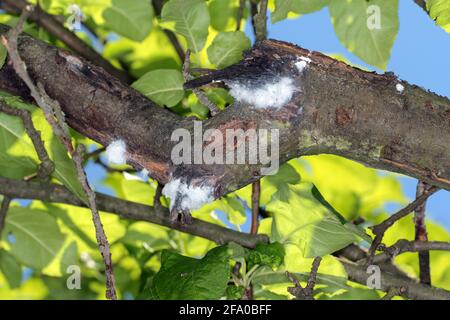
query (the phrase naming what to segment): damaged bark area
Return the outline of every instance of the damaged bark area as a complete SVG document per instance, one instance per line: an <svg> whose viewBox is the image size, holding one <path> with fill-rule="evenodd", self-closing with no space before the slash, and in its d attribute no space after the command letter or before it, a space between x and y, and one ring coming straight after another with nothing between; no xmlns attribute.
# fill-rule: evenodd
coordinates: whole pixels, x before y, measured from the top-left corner
<svg viewBox="0 0 450 320"><path fill-rule="evenodd" d="M381 75L363 71L316 52L312 52L284 42L268 40L256 44L238 64L190 81L185 86L187 90L214 82L224 82L236 100L235 104L211 118L201 122L203 132L213 129L224 131L228 129L276 130L279 137L279 164L295 157L325 153L338 155L361 162L371 167L403 173L444 189L450 190L450 117L450 100L400 80L391 74ZM114 78L100 68L72 54L22 34L19 40L20 53L33 80L42 85L50 96L59 102L69 125L82 134L106 146L119 139L126 144L126 161L135 167L148 170L150 176L167 186L163 193L170 198L174 211L182 212L217 198L260 179L264 174L264 164L173 164L172 151L178 142L171 139L173 132L178 129L184 129L189 133L194 146L196 121L181 117L157 105L139 93ZM27 89L15 75L9 63L0 70L0 88L29 100ZM7 33L8 27L0 25L0 34ZM246 141L250 143L256 137L248 136ZM240 147L236 144L230 147L236 151ZM203 148L211 142L203 141ZM224 150L231 151L229 144Z"/></svg>

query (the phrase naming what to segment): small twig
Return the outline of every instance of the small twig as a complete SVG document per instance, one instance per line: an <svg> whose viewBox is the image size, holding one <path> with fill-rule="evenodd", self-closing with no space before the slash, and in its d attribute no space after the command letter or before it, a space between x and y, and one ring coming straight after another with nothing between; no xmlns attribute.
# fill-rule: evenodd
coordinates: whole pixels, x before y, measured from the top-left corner
<svg viewBox="0 0 450 320"><path fill-rule="evenodd" d="M378 264L389 260L396 256L406 252L416 252L441 251L450 251L450 242L430 241L425 242L423 241L409 241L404 239L400 239L393 245L389 247L383 249L383 253L381 253L373 257L372 263Z"/></svg>
<svg viewBox="0 0 450 320"><path fill-rule="evenodd" d="M98 156L106 150L106 148L105 147L101 147L91 152L86 153L84 157L84 161L85 161L91 158L94 158Z"/></svg>
<svg viewBox="0 0 450 320"><path fill-rule="evenodd" d="M430 196L436 192L439 188L433 187L426 192L405 207L400 210L396 213L392 215L381 223L375 226L371 227L372 230L375 235L375 237L369 250L369 256L367 262L369 264L371 264L376 251L380 247L385 232L389 228L396 222L402 218L406 216L412 212L420 205L424 203L428 198Z"/></svg>
<svg viewBox="0 0 450 320"><path fill-rule="evenodd" d="M298 280L294 275L287 271L286 274L290 281L294 283L294 287L288 287L288 292L295 296L299 300L314 300L313 293L316 282L318 270L322 259L321 257L316 257L313 261L310 274L305 287L303 288Z"/></svg>
<svg viewBox="0 0 450 320"><path fill-rule="evenodd" d="M0 112L13 116L19 117L22 121L25 129L32 142L41 163L40 163L38 171L36 176L42 179L48 178L54 170L54 163L50 159L40 134L35 128L29 111L12 107L0 102Z"/></svg>
<svg viewBox="0 0 450 320"><path fill-rule="evenodd" d="M113 300L117 299L115 287L115 281L113 273L113 267L109 244L102 224L96 202L96 195L89 185L86 174L83 167L84 149L84 145L79 145L74 153L72 154L73 160L76 166L78 177L82 185L84 191L88 198L89 207L92 212L93 221L96 232L96 239L105 265L106 283L107 290L106 297Z"/></svg>
<svg viewBox="0 0 450 320"><path fill-rule="evenodd" d="M382 300L390 300L396 296L402 296L406 293L407 289L404 287L396 288L398 287L391 287L381 299Z"/></svg>
<svg viewBox="0 0 450 320"><path fill-rule="evenodd" d="M26 6L23 11L15 28L11 29L8 33L6 37L2 37L3 43L7 49L13 64L14 69L19 77L24 81L30 90L32 96L43 111L46 119L51 126L55 135L59 138L73 159L76 169L78 179L82 186L88 200L88 205L92 213L98 245L105 266L106 280L106 298L116 300L117 298L115 287L115 282L112 267L111 255L108 241L102 225L96 203L95 194L90 187L85 173L83 168L84 152L84 147L82 144L75 150L72 143L67 124L65 122L59 103L50 98L45 91L44 87L39 83L35 86L29 75L26 66L19 53L17 44L19 35L22 31L25 22L32 12L34 8L31 6Z"/></svg>
<svg viewBox="0 0 450 320"><path fill-rule="evenodd" d="M236 31L240 31L245 8L246 0L240 0L239 5L237 19Z"/></svg>
<svg viewBox="0 0 450 320"><path fill-rule="evenodd" d="M414 0L415 3L420 7L428 14L429 14L429 12L427 8L426 1L424 0Z"/></svg>
<svg viewBox="0 0 450 320"><path fill-rule="evenodd" d="M260 203L260 194L261 188L260 179L252 184L252 219L250 233L253 234L257 234L258 230L258 223Z"/></svg>
<svg viewBox="0 0 450 320"><path fill-rule="evenodd" d="M111 167L103 162L100 158L99 158L95 160L95 163L99 165L108 172L111 173L115 172L120 173L125 173L123 172L130 173L136 173L137 171L136 169L130 168L125 168L123 169L119 168L115 168Z"/></svg>
<svg viewBox="0 0 450 320"><path fill-rule="evenodd" d="M0 238L1 240L1 235L5 225L5 223L7 212L9 208L10 204L12 200L10 197L6 196L4 196L3 199L0 209Z"/></svg>
<svg viewBox="0 0 450 320"><path fill-rule="evenodd" d="M220 109L212 102L209 99L205 94L204 92L199 89L195 88L192 89L193 92L197 97L200 102L210 110L211 116L213 116L220 112ZM192 53L188 49L185 55L185 59L183 65L183 75L186 81L193 79L193 77L190 73L190 54Z"/></svg>
<svg viewBox="0 0 450 320"><path fill-rule="evenodd" d="M255 16L253 21L254 25L256 40L257 41L262 41L266 39L267 39L267 12L268 0L260 0L258 13Z"/></svg>
<svg viewBox="0 0 450 320"><path fill-rule="evenodd" d="M415 232L415 240L422 242L428 242L428 237L425 219L425 213L426 201L417 207L414 214ZM424 284L431 285L430 260L430 255L429 251L421 251L418 253L419 259L419 276L420 282ZM416 194L416 198L421 196L421 195L429 190L432 187L425 182L419 181L417 185Z"/></svg>

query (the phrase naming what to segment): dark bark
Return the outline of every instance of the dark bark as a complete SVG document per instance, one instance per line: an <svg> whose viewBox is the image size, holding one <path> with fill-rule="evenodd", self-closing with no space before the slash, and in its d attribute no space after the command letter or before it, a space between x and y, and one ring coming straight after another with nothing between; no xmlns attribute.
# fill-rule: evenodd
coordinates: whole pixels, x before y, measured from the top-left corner
<svg viewBox="0 0 450 320"><path fill-rule="evenodd" d="M450 135L450 100L413 85L402 82L405 88L402 94L395 89L398 79L391 75L380 75L363 71L318 53L308 51L286 43L275 41L264 41L255 46L241 63L211 75L217 78L241 78L264 79L269 73L292 78L298 88L290 102L280 109L259 109L240 103L203 122L203 129L240 129L259 128L278 129L280 134L280 164L298 156L327 153L340 155L363 163L369 166L407 174L433 185L450 190L450 145L447 140ZM21 54L34 81L43 84L47 93L60 103L70 127L105 146L119 137L127 143L130 163L149 170L152 177L164 184L173 178L182 177L194 184L213 186L216 198L260 179L261 165L209 165L175 166L170 159L171 151L176 142L170 142L171 133L178 128L185 128L193 132L193 121L176 115L156 105L134 90L121 83L99 68L80 58L27 36L21 36L20 41ZM27 98L27 91L14 75L9 65L0 70L0 87ZM301 74L293 64L302 56L311 58L311 62ZM1 26L0 33L4 33L8 27ZM207 81L200 79L189 86Z"/></svg>

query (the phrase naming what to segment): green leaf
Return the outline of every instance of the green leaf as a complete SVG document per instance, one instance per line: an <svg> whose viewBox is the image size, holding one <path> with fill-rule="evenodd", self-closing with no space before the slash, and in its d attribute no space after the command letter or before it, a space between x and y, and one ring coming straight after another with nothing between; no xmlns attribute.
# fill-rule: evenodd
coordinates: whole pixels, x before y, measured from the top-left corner
<svg viewBox="0 0 450 320"><path fill-rule="evenodd" d="M2 68L6 60L7 55L7 51L5 47L1 44L0 45L0 69Z"/></svg>
<svg viewBox="0 0 450 320"><path fill-rule="evenodd" d="M278 268L282 264L284 260L285 252L284 248L282 244L277 242L267 244L259 243L254 250L250 250L247 257L248 269L250 269L255 265L264 266L268 266L274 270Z"/></svg>
<svg viewBox="0 0 450 320"><path fill-rule="evenodd" d="M14 240L9 242L11 249L11 253L20 261L26 265L40 270L46 266L57 254L64 242L65 237L60 231L56 219L44 211L21 207L13 207L9 209L6 219L5 228L3 232L3 240L7 241L8 236L12 236Z"/></svg>
<svg viewBox="0 0 450 320"><path fill-rule="evenodd" d="M210 250L201 260L183 256L171 251L163 250L161 257L161 268L157 274L153 277L151 287L152 297L160 299L178 300L199 299L218 299L225 295L225 292L230 275L230 268L229 261L228 246L221 246Z"/></svg>
<svg viewBox="0 0 450 320"><path fill-rule="evenodd" d="M329 0L275 0L275 11L272 13L271 18L272 23L275 23L285 19L288 17L289 12L293 12L297 14L306 14L314 12L320 10L328 4Z"/></svg>
<svg viewBox="0 0 450 320"><path fill-rule="evenodd" d="M362 0L335 0L330 2L329 10L334 29L341 43L351 52L369 64L384 70L386 69L395 40L399 29L398 8L398 0L374 0L370 1Z"/></svg>
<svg viewBox="0 0 450 320"><path fill-rule="evenodd" d="M428 12L430 16L436 23L436 24L440 26L450 34L450 1L446 0L428 0L426 3Z"/></svg>
<svg viewBox="0 0 450 320"><path fill-rule="evenodd" d="M60 271L63 275L67 273L67 268L72 265L76 265L78 262L78 254L77 243L73 240L67 247L64 251L61 258L60 265Z"/></svg>
<svg viewBox="0 0 450 320"><path fill-rule="evenodd" d="M184 79L182 75L178 70L166 69L162 69L160 70L150 71L143 76L131 85L131 86L140 92L156 103L162 106L172 107L179 103L184 98L184 88L183 90Z"/></svg>
<svg viewBox="0 0 450 320"><path fill-rule="evenodd" d="M222 32L217 35L214 39L212 43L208 48L207 51L210 62L216 65L217 68L223 68L233 64L239 61L243 58L242 51L249 49L251 45L250 39L241 31L236 31L234 32Z"/></svg>
<svg viewBox="0 0 450 320"><path fill-rule="evenodd" d="M226 288L226 296L228 300L240 300L242 297L245 291L245 287L243 286L242 286L231 285Z"/></svg>
<svg viewBox="0 0 450 320"><path fill-rule="evenodd" d="M151 5L150 1L142 0L136 0L132 1L128 0L112 0L111 6L102 13L108 27L115 32L134 41L141 41L145 39L150 32L152 26L153 12L153 8Z"/></svg>
<svg viewBox="0 0 450 320"><path fill-rule="evenodd" d="M282 201L288 201L289 191L289 185L294 185L300 181L300 176L294 168L289 164L284 164L278 170L277 174L268 176L265 177L265 182L273 188L277 190L273 193L272 197L277 198Z"/></svg>
<svg viewBox="0 0 450 320"><path fill-rule="evenodd" d="M310 183L303 182L289 188L289 202L281 201L273 198L267 207L268 211L273 213L273 218L272 231L273 239L284 244L295 244L301 251L303 256L307 258L326 255L338 250L354 242L358 242L362 239L369 240L363 231L351 224L341 222L342 217L335 214L335 210L328 205L324 205L322 200L317 198L315 187Z"/></svg>
<svg viewBox="0 0 450 320"><path fill-rule="evenodd" d="M239 7L239 0L213 0L209 2L209 10L211 21L211 26L215 29L219 31L226 31L230 25L230 23L236 30L236 26ZM231 24L230 21L234 22Z"/></svg>
<svg viewBox="0 0 450 320"><path fill-rule="evenodd" d="M204 0L169 0L163 7L161 15L163 26L172 29L186 38L189 47L193 52L197 53L204 47L208 34L208 27L210 22L210 18L208 8Z"/></svg>
<svg viewBox="0 0 450 320"><path fill-rule="evenodd" d="M0 248L0 270L6 278L11 289L17 288L21 285L22 275L22 270L21 266L13 256L6 251Z"/></svg>

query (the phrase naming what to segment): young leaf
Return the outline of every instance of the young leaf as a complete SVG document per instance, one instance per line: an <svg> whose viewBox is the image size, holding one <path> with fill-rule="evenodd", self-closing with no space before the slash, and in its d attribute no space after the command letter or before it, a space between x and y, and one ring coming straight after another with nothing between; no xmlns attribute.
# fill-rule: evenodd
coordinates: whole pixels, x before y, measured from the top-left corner
<svg viewBox="0 0 450 320"><path fill-rule="evenodd" d="M112 0L111 6L106 9L103 13L103 16L108 27L115 32L125 37L135 41L143 41L150 32L152 26L153 12L153 8L151 5L150 1L140 0L128 1L130 0Z"/></svg>
<svg viewBox="0 0 450 320"><path fill-rule="evenodd" d="M390 56L392 48L398 32L399 27L398 10L398 0L374 0L370 1L362 0L354 0L350 1L342 0L337 0L329 2L329 10L334 29L341 43L350 51L369 64L384 70L386 69Z"/></svg>
<svg viewBox="0 0 450 320"><path fill-rule="evenodd" d="M189 47L193 52L197 53L204 47L208 33L208 27L210 22L210 18L208 8L204 0L169 0L163 7L161 15L163 26L172 29L185 37L188 43Z"/></svg>
<svg viewBox="0 0 450 320"><path fill-rule="evenodd" d="M436 24L440 26L450 34L450 1L446 0L428 0L426 3L428 12L430 16L436 23Z"/></svg>
<svg viewBox="0 0 450 320"><path fill-rule="evenodd" d="M22 275L22 270L21 266L17 261L11 254L4 250L0 248L0 270L3 274L8 282L11 289L17 288L21 285Z"/></svg>
<svg viewBox="0 0 450 320"><path fill-rule="evenodd" d="M132 87L139 91L156 103L162 106L172 107L179 103L184 98L184 88L183 90L184 79L182 75L178 70L166 69L161 69L148 72L138 80L132 84Z"/></svg>
<svg viewBox="0 0 450 320"><path fill-rule="evenodd" d="M274 270L276 269L283 263L285 252L284 248L282 244L277 242L267 244L259 243L254 250L250 250L247 257L248 269L250 269L255 265L263 266L267 266Z"/></svg>
<svg viewBox="0 0 450 320"><path fill-rule="evenodd" d="M251 45L250 39L241 31L237 31L233 32L222 32L217 35L214 39L212 43L208 48L207 51L210 62L216 65L217 68L223 68L233 64L241 60L243 51L249 49Z"/></svg>
<svg viewBox="0 0 450 320"><path fill-rule="evenodd" d="M161 268L157 274L152 278L151 290L153 298L173 300L204 299L218 299L225 295L226 290L230 275L230 268L229 261L228 246L221 246L210 250L201 260L183 256L171 251L163 250L161 257Z"/></svg>
<svg viewBox="0 0 450 320"><path fill-rule="evenodd" d="M8 241L11 248L11 254L26 265L39 270L45 267L57 254L64 242L65 237L60 231L56 219L46 212L41 210L37 210L23 207L13 207L9 209L3 233L3 240Z"/></svg>
<svg viewBox="0 0 450 320"><path fill-rule="evenodd" d="M232 27L236 30L237 16L238 16L239 0L213 0L209 2L209 10L211 22L211 26L218 31L225 31ZM233 24L230 23L232 20Z"/></svg>
<svg viewBox="0 0 450 320"><path fill-rule="evenodd" d="M275 0L275 11L272 13L271 18L272 23L275 23L285 19L288 17L289 12L293 12L297 14L306 14L314 12L320 10L328 4L329 0Z"/></svg>
<svg viewBox="0 0 450 320"><path fill-rule="evenodd" d="M342 248L354 242L359 242L361 239L370 240L366 237L364 232L353 225L341 222L342 217L336 215L329 205L325 205L321 199L317 197L314 186L309 183L303 182L289 188L289 203L282 201L273 201L268 204L267 210L273 213L272 233L274 240L287 244L288 243L295 244L302 252L304 257L309 258L329 254Z"/></svg>

